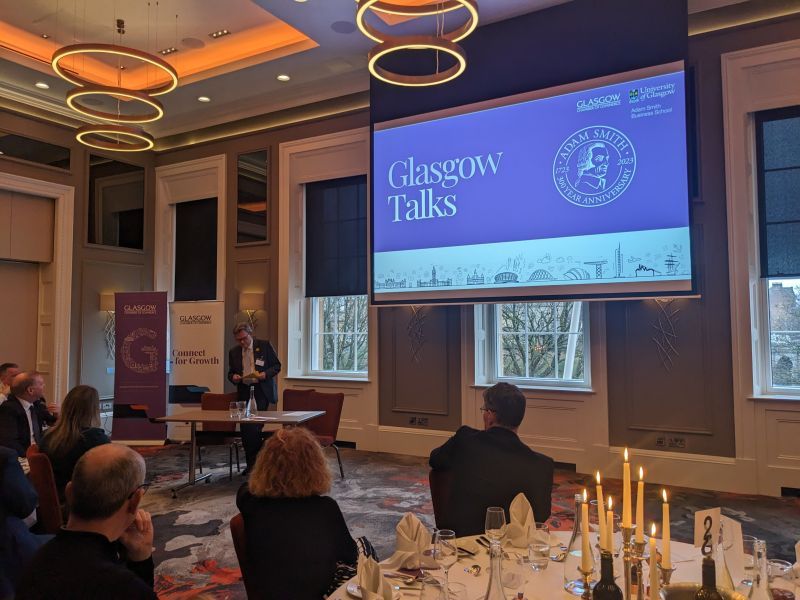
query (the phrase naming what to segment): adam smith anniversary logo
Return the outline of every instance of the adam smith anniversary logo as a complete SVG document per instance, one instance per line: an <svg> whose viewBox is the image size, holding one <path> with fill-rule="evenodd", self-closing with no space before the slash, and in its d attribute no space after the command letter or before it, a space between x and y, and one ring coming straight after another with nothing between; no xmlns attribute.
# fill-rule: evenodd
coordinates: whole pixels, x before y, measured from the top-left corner
<svg viewBox="0 0 800 600"><path fill-rule="evenodd" d="M624 193L633 179L636 168L636 151L627 136L617 129L607 126L597 125L584 128L574 133L562 143L555 157L553 168L553 178L557 189L564 198L575 205L583 207L596 207L608 204Z"/></svg>

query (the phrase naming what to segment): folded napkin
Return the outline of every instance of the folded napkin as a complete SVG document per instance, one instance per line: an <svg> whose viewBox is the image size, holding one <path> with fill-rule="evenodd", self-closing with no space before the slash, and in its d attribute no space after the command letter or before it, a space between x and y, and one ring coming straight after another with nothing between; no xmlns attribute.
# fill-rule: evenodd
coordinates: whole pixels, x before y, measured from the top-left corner
<svg viewBox="0 0 800 600"><path fill-rule="evenodd" d="M358 583L361 591L361 596L363 600L392 600L392 590L390 585L384 578L381 572L380 567L374 559L360 555L357 570Z"/></svg>
<svg viewBox="0 0 800 600"><path fill-rule="evenodd" d="M535 525L535 521L532 508L527 498L523 493L519 493L511 503L509 512L510 522L507 530L506 539L512 546L519 547L527 547L530 531Z"/></svg>
<svg viewBox="0 0 800 600"><path fill-rule="evenodd" d="M413 513L406 513L396 527L396 552L389 558L381 563L386 569L405 569L434 568L438 566L430 554L431 544L431 535L427 529Z"/></svg>

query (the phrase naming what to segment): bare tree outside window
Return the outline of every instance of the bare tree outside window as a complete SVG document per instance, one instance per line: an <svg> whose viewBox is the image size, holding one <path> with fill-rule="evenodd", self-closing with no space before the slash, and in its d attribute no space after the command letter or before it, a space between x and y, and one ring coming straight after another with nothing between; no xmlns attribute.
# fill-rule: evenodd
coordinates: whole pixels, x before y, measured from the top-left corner
<svg viewBox="0 0 800 600"><path fill-rule="evenodd" d="M366 373L368 369L368 314L367 295L312 298L312 346L311 367L312 371Z"/></svg>
<svg viewBox="0 0 800 600"><path fill-rule="evenodd" d="M583 302L545 302L541 303L524 303L500 304L496 306L497 331L497 378L502 379L513 379L585 381L585 352Z"/></svg>
<svg viewBox="0 0 800 600"><path fill-rule="evenodd" d="M778 387L800 388L800 279L770 279L768 291L769 309L769 351L772 380L772 385Z"/></svg>

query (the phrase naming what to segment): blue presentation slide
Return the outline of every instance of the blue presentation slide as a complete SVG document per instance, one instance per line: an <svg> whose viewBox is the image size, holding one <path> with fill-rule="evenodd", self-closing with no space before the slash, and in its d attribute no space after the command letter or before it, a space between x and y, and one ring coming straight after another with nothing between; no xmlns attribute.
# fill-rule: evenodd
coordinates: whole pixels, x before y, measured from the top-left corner
<svg viewBox="0 0 800 600"><path fill-rule="evenodd" d="M661 282L652 289L683 291L691 289L691 270L686 144L684 73L679 65L657 75L619 81L615 83L408 124L376 126L373 141L372 249L374 294L408 295L486 289L486 296L513 294L513 288L552 286L579 286L629 284L624 290L645 291L652 282Z"/></svg>

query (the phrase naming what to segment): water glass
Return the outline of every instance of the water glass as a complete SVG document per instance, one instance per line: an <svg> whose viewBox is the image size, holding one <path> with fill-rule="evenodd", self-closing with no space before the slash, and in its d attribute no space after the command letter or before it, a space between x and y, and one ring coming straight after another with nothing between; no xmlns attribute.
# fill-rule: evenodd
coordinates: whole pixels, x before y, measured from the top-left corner
<svg viewBox="0 0 800 600"><path fill-rule="evenodd" d="M770 559L768 562L768 577L770 582L777 578L786 580L792 583L794 582L793 564L785 560L777 559Z"/></svg>
<svg viewBox="0 0 800 600"><path fill-rule="evenodd" d="M231 402L229 405L229 413L230 419L238 419L240 415L239 411L238 402Z"/></svg>
<svg viewBox="0 0 800 600"><path fill-rule="evenodd" d="M243 401L236 402L237 406L240 419L246 415L246 405L247 403Z"/></svg>
<svg viewBox="0 0 800 600"><path fill-rule="evenodd" d="M503 507L489 507L486 512L485 523L485 535L494 543L499 543L504 536L507 530L507 523Z"/></svg>
<svg viewBox="0 0 800 600"><path fill-rule="evenodd" d="M548 524L536 522L530 533L528 552L528 560L533 571L541 571L547 568L549 563L550 549L550 536Z"/></svg>
<svg viewBox="0 0 800 600"><path fill-rule="evenodd" d="M748 535L743 535L744 567L744 578L740 583L745 586L751 586L753 581L754 574L756 566L756 557L754 544L757 540L756 537Z"/></svg>
<svg viewBox="0 0 800 600"><path fill-rule="evenodd" d="M525 597L525 589L532 573L529 565L522 556L518 556L516 552L510 552L502 560L502 569L501 582L504 587L511 589L516 593L515 597L520 598Z"/></svg>

